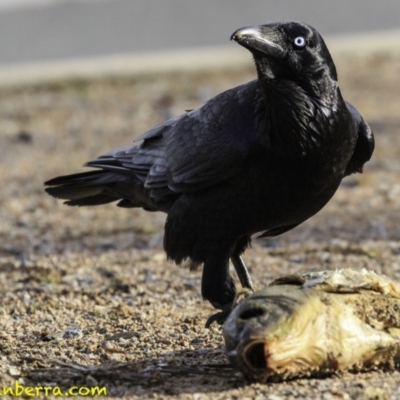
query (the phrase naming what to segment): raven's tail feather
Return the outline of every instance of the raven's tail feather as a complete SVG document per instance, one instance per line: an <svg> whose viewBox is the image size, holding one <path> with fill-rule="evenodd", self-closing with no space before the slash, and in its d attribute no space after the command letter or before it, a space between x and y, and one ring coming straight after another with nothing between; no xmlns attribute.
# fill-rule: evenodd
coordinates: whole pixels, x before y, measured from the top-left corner
<svg viewBox="0 0 400 400"><path fill-rule="evenodd" d="M157 201L157 192L155 198L152 197L152 191L146 188L143 183L137 177L105 170L96 170L94 171L80 173L58 177L45 182L45 191L54 197L66 200L64 203L71 206L87 206L100 205L118 201L117 206L125 208L129 208L140 207L148 211L167 211L175 199L168 192L164 194L165 189L157 190L165 196Z"/></svg>
<svg viewBox="0 0 400 400"><path fill-rule="evenodd" d="M121 176L111 172L101 170L99 171L93 171L63 176L58 177L45 182L46 186L45 191L54 197L66 200L65 203L72 206L78 206L99 205L113 202L122 199L111 189L118 183L124 180L126 181L126 177Z"/></svg>

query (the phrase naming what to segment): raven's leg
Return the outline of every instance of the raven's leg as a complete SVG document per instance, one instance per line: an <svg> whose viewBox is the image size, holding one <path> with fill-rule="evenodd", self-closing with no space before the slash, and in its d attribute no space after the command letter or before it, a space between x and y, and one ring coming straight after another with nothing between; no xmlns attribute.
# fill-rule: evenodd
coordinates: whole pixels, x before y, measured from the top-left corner
<svg viewBox="0 0 400 400"><path fill-rule="evenodd" d="M229 273L229 256L219 257L214 257L209 258L204 262L202 278L202 294L203 298L209 301L215 308L223 310L225 309L227 305L231 305L235 297L236 291L235 285L233 280Z"/></svg>
<svg viewBox="0 0 400 400"><path fill-rule="evenodd" d="M243 288L248 289L254 292L254 287L250 276L247 269L241 256L240 256L250 244L251 238L246 236L239 239L236 244L232 252L230 257L235 269L241 284Z"/></svg>
<svg viewBox="0 0 400 400"><path fill-rule="evenodd" d="M204 263L202 286L202 293L204 298L210 301L213 306L223 311L209 317L206 323L207 328L215 321L222 324L231 312L236 296L236 291L233 280L229 273L229 259L221 257L217 263L218 258L213 257ZM254 287L251 278L243 261L240 255L244 252L251 242L251 237L245 236L238 239L230 253L230 258L233 264L239 279L243 288L254 292ZM226 254L220 251L219 254Z"/></svg>
<svg viewBox="0 0 400 400"><path fill-rule="evenodd" d="M236 290L234 282L229 273L229 252L219 252L210 257L204 262L202 278L202 294L203 298L209 301L216 308L222 310L222 311L209 317L206 323L206 327L208 327L215 321L222 324L231 311L233 302L236 294Z"/></svg>
<svg viewBox="0 0 400 400"><path fill-rule="evenodd" d="M254 287L250 276L242 258L240 255L231 255L231 260L233 264L241 284L243 288L250 289L248 290L254 291Z"/></svg>

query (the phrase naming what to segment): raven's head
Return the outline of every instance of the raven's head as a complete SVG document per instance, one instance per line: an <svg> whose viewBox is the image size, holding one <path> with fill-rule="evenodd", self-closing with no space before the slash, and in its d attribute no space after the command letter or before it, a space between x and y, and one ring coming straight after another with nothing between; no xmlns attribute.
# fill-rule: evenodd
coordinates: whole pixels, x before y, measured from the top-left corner
<svg viewBox="0 0 400 400"><path fill-rule="evenodd" d="M250 51L253 55L259 76L270 80L281 79L290 80L298 83L302 86L301 82L316 82L328 79L332 82L337 82L337 76L335 66L328 50L320 34L313 28L303 23L297 22L283 22L257 26L250 26L239 29L232 34L231 38Z"/></svg>

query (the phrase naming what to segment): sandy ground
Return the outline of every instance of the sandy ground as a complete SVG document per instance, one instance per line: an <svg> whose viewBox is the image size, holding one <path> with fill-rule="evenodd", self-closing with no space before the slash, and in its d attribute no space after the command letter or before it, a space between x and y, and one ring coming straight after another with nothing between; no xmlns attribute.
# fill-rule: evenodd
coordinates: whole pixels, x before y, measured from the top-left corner
<svg viewBox="0 0 400 400"><path fill-rule="evenodd" d="M305 379L267 385L247 382L229 366L225 356L220 327L203 328L206 318L214 311L200 296L200 271L192 273L167 262L162 249L162 228L165 218L162 214L120 209L112 205L90 208L70 208L43 193L43 181L57 175L79 171L84 162L112 148L128 144L138 135L158 122L196 106L223 90L249 80L254 76L252 70L232 71L184 74L102 82L76 82L45 87L3 91L0 95L0 266L1 287L0 354L0 387L13 384L16 379L25 386L58 385L65 390L74 385L107 387L109 396L120 397L203 399L248 398L279 400L296 398L335 399L400 399L400 371L343 374L323 379ZM279 275L300 271L346 267L366 267L400 280L400 115L400 54L375 53L361 57L341 56L337 61L343 95L358 107L375 131L376 151L364 174L347 178L333 199L323 211L290 233L269 241L256 241L245 257L257 286L261 288Z"/></svg>

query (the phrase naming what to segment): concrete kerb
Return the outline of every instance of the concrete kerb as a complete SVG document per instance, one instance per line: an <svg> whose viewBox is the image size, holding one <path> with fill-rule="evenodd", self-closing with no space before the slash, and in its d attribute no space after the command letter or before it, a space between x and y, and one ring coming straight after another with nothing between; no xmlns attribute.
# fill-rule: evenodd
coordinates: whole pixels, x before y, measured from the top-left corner
<svg viewBox="0 0 400 400"><path fill-rule="evenodd" d="M92 80L108 78L137 77L143 75L178 72L183 71L197 71L217 69L237 69L252 65L251 59L239 46L227 45L227 46L152 52L152 53L111 55L85 59L72 59L56 61L19 64L0 67L0 88L8 88L64 82L75 80ZM400 30L394 30L352 35L327 37L326 42L334 58L341 54L350 54L355 56L372 52L400 52Z"/></svg>

